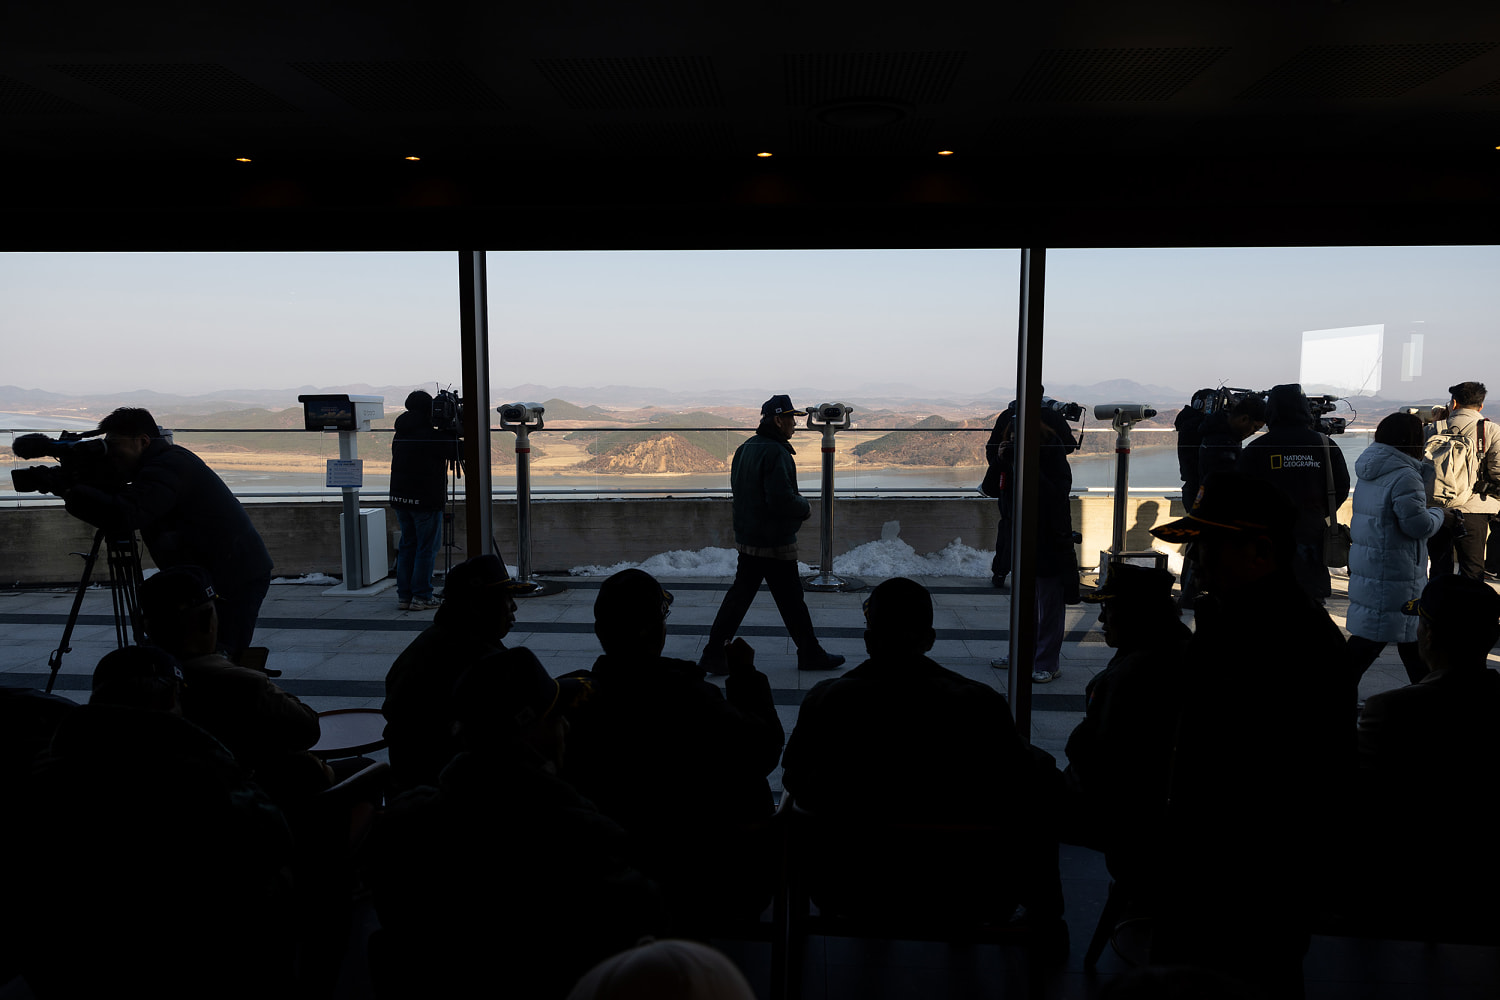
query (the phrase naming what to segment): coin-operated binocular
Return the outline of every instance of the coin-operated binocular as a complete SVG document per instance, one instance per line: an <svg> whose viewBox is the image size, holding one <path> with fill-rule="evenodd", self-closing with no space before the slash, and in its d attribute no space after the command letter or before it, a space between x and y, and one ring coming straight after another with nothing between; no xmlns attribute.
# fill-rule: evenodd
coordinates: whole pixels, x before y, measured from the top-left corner
<svg viewBox="0 0 1500 1000"><path fill-rule="evenodd" d="M837 577L832 571L835 437L836 432L851 427L852 406L841 402L821 404L809 409L806 420L807 429L822 431L821 520L821 557L820 572L804 581L804 590L822 592L851 592L863 589L865 584L857 579Z"/></svg>
<svg viewBox="0 0 1500 1000"><path fill-rule="evenodd" d="M359 492L363 484L363 464L358 455L358 434L371 432L371 422L384 417L384 397L376 395L311 394L297 396L304 409L304 428L309 431L338 432L340 459L327 461L325 486L340 488L342 493L340 523L343 589L353 591L375 584L386 576L389 563L383 510L376 508L360 509Z"/></svg>
<svg viewBox="0 0 1500 1000"><path fill-rule="evenodd" d="M1125 529L1128 495L1129 459L1131 448L1130 435L1132 427L1138 422L1154 417L1157 411L1145 403L1109 403L1094 406L1094 415L1097 420L1109 420L1117 435L1116 448L1117 461L1113 500L1113 525L1110 561L1121 561L1130 557L1151 556L1153 553L1128 553L1124 551ZM1108 562L1101 560L1101 584L1108 573ZM1159 564L1165 565L1165 556L1157 552Z"/></svg>
<svg viewBox="0 0 1500 1000"><path fill-rule="evenodd" d="M517 560L520 588L511 592L516 597L540 596L561 590L557 584L543 584L532 580L530 505L531 499L530 468L530 434L543 429L545 408L542 404L518 402L497 407L501 429L515 432L517 531Z"/></svg>

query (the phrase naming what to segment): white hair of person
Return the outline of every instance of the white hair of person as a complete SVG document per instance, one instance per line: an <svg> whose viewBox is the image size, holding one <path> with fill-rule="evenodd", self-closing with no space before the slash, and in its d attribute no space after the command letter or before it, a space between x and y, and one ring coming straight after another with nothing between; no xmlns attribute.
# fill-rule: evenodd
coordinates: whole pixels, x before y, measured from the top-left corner
<svg viewBox="0 0 1500 1000"><path fill-rule="evenodd" d="M687 940L670 939L648 942L607 959L584 975L568 996L568 1000L755 1000L755 995L741 971L722 953L708 946Z"/></svg>

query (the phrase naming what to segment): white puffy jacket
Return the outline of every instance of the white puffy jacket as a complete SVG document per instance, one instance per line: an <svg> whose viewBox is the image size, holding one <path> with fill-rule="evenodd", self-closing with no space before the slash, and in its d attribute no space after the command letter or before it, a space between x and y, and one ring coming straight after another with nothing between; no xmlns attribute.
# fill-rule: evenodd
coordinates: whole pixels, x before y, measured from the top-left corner
<svg viewBox="0 0 1500 1000"><path fill-rule="evenodd" d="M1354 491L1351 530L1353 544L1349 558L1349 606L1347 624L1350 634L1378 642L1415 642L1417 618L1402 613L1403 602L1419 595L1426 582L1426 541L1443 525L1443 510L1427 506L1423 467L1431 464L1385 444L1373 443L1356 460L1357 487Z"/></svg>

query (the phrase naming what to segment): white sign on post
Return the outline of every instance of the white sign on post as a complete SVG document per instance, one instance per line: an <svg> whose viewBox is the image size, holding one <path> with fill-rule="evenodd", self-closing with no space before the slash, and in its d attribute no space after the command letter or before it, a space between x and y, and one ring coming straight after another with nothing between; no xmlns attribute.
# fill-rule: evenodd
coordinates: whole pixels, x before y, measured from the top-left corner
<svg viewBox="0 0 1500 1000"><path fill-rule="evenodd" d="M357 459L328 459L326 465L326 487L347 487L358 488L362 487L363 460Z"/></svg>

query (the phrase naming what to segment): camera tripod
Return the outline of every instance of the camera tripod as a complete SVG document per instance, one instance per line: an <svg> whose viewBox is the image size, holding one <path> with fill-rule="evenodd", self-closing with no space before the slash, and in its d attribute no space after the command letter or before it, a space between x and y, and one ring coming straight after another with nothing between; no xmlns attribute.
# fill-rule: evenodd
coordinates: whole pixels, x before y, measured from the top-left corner
<svg viewBox="0 0 1500 1000"><path fill-rule="evenodd" d="M124 647L132 643L141 644L143 631L138 599L138 588L142 580L139 546L133 530L121 537L110 538L102 528L96 531L90 553L76 553L84 559L84 567L67 619L59 645L48 658L50 672L45 691L50 694L53 689L64 655L71 652L70 639L102 545L105 549L112 600L117 646Z"/></svg>

